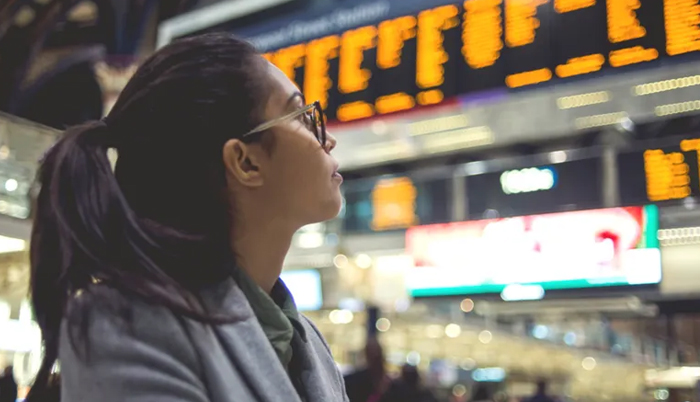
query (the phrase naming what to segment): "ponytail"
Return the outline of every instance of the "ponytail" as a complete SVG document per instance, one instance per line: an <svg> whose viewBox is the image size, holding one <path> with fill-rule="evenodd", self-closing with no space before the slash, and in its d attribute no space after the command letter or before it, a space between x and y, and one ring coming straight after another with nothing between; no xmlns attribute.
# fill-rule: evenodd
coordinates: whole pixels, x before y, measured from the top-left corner
<svg viewBox="0 0 700 402"><path fill-rule="evenodd" d="M46 153L39 169L37 179L41 187L36 201L30 251L31 277L31 297L36 318L42 333L44 358L27 400L33 402L50 392L51 374L57 361L60 330L64 317L70 320L75 315L69 312L69 300L80 292L89 292L88 284L98 281L157 302L185 316L202 320L231 321L206 315L191 293L160 268L168 257L142 228L123 196L107 155L107 149L119 145L114 143L113 136L105 122L98 121L77 126L66 131L58 142ZM86 335L87 323L80 323Z"/></svg>
<svg viewBox="0 0 700 402"><path fill-rule="evenodd" d="M98 258L97 254L105 252L104 238L105 220L109 213L110 203L114 203L114 178L109 177L110 167L105 148L97 144L108 139L105 122L94 122L66 130L61 139L45 154L36 179L41 186L35 205L34 223L31 236L30 251L31 279L31 296L36 318L42 333L44 356L34 384L28 396L29 401L38 400L39 396L46 393L51 373L58 357L58 350L60 327L72 289L87 285L90 280L89 274L81 271L81 265Z"/></svg>

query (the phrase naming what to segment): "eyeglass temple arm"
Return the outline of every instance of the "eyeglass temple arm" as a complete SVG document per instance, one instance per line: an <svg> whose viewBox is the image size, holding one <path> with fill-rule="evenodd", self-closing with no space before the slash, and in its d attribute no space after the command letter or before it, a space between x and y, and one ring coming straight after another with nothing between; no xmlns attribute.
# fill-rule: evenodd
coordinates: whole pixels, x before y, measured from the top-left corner
<svg viewBox="0 0 700 402"><path fill-rule="evenodd" d="M298 110L288 114L269 121L258 126L243 135L242 137L245 137L268 129L273 127L282 122L286 120L294 118L302 114L307 112L315 107L317 102L315 102Z"/></svg>

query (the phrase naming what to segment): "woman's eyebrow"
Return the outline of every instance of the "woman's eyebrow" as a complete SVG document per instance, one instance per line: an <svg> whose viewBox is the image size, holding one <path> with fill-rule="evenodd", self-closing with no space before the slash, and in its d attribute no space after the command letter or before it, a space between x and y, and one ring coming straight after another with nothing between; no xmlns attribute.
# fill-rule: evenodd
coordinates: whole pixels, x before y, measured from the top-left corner
<svg viewBox="0 0 700 402"><path fill-rule="evenodd" d="M297 109L296 105L294 105L294 101L299 98L302 102L302 106L306 104L304 95L300 92L298 91L294 93L293 93L288 100L286 106L287 109Z"/></svg>

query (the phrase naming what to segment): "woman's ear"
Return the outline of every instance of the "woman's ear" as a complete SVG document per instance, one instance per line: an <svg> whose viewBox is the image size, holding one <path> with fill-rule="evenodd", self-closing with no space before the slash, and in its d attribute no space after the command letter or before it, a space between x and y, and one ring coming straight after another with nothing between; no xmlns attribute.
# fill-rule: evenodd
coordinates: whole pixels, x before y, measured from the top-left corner
<svg viewBox="0 0 700 402"><path fill-rule="evenodd" d="M224 144L223 151L223 159L226 170L228 176L232 178L240 184L247 187L260 187L263 183L263 178L260 169L261 155L258 147L249 145L238 139L230 139Z"/></svg>

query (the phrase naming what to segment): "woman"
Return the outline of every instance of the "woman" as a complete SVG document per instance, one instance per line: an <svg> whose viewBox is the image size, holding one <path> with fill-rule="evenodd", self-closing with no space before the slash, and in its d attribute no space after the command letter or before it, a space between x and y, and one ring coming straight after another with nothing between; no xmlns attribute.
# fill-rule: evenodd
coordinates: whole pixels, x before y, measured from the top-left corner
<svg viewBox="0 0 700 402"><path fill-rule="evenodd" d="M311 322L297 313L292 297L278 278L294 232L304 225L335 217L341 206L339 166L329 154L337 142L326 130L318 101L308 106L296 86L245 42L221 33L180 40L157 52L135 73L106 119L69 129L46 155L39 175L40 185L31 245L32 299L45 344L45 357L32 392L40 395L57 360L61 371L61 396L63 401L179 401L183 402L300 401L346 401L344 385L326 343ZM116 148L119 158L113 173L105 151Z"/></svg>

